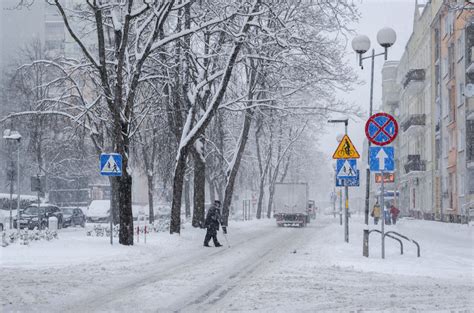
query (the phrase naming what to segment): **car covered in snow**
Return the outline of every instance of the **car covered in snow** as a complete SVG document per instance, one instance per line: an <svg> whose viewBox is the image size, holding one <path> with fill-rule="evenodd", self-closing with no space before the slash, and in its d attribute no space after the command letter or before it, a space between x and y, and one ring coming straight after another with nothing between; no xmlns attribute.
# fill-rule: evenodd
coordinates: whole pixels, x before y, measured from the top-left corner
<svg viewBox="0 0 474 313"><path fill-rule="evenodd" d="M63 214L60 209L56 206L51 204L42 204L38 207L37 205L31 205L26 208L20 213L20 218L19 224L16 216L13 219L13 227L17 228L18 223L21 229L25 228L32 229L36 228L43 229L48 227L48 219L51 217L56 217L58 221L58 229L62 228L64 217L63 219Z"/></svg>
<svg viewBox="0 0 474 313"><path fill-rule="evenodd" d="M61 210L63 213L63 227L73 226L79 225L82 227L85 227L86 217L81 208L77 207L62 207Z"/></svg>
<svg viewBox="0 0 474 313"><path fill-rule="evenodd" d="M93 200L90 204L87 210L86 217L87 215L86 220L87 222L96 223L105 223L109 222L110 212L110 200Z"/></svg>

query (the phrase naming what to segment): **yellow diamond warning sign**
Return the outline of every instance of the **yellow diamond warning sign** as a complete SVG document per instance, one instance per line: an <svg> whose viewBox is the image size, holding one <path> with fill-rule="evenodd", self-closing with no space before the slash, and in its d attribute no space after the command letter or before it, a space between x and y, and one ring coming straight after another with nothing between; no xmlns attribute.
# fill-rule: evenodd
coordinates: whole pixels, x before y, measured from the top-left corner
<svg viewBox="0 0 474 313"><path fill-rule="evenodd" d="M355 147L350 139L346 134L342 139L333 155L333 159L355 159L360 158L360 156Z"/></svg>

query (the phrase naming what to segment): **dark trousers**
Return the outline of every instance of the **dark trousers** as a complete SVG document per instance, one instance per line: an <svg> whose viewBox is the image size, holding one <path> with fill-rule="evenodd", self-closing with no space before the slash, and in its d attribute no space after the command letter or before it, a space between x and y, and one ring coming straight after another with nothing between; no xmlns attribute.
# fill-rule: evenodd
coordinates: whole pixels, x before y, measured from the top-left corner
<svg viewBox="0 0 474 313"><path fill-rule="evenodd" d="M392 224L394 224L395 226L397 219L397 217L392 216Z"/></svg>
<svg viewBox="0 0 474 313"><path fill-rule="evenodd" d="M215 247L216 246L220 246L220 244L217 239L217 230L213 228L208 227L207 230L204 242L204 245L208 245L212 237L212 239Z"/></svg>
<svg viewBox="0 0 474 313"><path fill-rule="evenodd" d="M379 220L379 217L374 217L374 224L377 225Z"/></svg>

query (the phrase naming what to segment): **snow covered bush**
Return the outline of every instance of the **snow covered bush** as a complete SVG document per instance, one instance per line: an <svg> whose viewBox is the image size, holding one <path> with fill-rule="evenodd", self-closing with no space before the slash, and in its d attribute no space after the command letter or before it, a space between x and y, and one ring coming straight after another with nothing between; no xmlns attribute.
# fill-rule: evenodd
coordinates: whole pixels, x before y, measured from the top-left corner
<svg viewBox="0 0 474 313"><path fill-rule="evenodd" d="M31 230L22 229L20 232L14 231L9 232L5 231L1 232L2 242L2 247L6 247L11 244L17 242L22 245L28 245L32 242L43 240L50 241L54 239L58 239L58 235L57 231L53 230L52 231L48 229L42 230L35 229Z"/></svg>

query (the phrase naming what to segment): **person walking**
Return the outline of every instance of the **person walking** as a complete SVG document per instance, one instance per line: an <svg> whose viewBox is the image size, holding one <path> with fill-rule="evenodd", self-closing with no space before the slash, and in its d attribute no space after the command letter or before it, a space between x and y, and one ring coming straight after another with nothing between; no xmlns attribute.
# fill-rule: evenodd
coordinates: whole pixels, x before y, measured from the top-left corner
<svg viewBox="0 0 474 313"><path fill-rule="evenodd" d="M215 247L223 246L219 242L217 238L217 232L219 229L219 225L222 225L222 219L220 211L220 207L221 203L220 201L216 200L213 206L208 210L205 221L204 225L207 229L206 235L204 241L204 246L209 248L209 241L212 239ZM224 234L228 233L225 226L222 226Z"/></svg>
<svg viewBox="0 0 474 313"><path fill-rule="evenodd" d="M381 215L381 209L379 204L377 199L377 201L374 205L372 210L371 215L374 219L374 224L377 225Z"/></svg>
<svg viewBox="0 0 474 313"><path fill-rule="evenodd" d="M400 210L394 206L394 204L392 203L390 208L390 212L392 219L392 224L395 225L398 218L398 216L400 212Z"/></svg>

